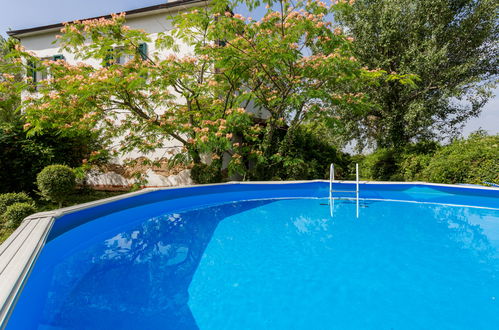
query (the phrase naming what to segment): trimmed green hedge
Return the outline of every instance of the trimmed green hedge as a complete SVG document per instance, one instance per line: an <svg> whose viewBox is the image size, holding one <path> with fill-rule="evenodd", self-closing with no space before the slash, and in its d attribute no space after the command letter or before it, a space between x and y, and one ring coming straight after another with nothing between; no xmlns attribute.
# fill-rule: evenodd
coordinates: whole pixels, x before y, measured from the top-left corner
<svg viewBox="0 0 499 330"><path fill-rule="evenodd" d="M63 165L49 165L42 170L37 176L37 186L42 196L49 200L59 203L60 207L62 204L74 190L76 186L76 176L74 172L70 167Z"/></svg>
<svg viewBox="0 0 499 330"><path fill-rule="evenodd" d="M28 203L32 204L34 203L33 199L23 192L19 192L21 193L10 193L0 194L0 215L1 215L6 211L9 206L14 204L17 203Z"/></svg>
<svg viewBox="0 0 499 330"><path fill-rule="evenodd" d="M36 209L33 203L16 203L7 207L6 211L2 216L3 223L9 228L14 228L18 227L21 223L23 219L32 214L36 213Z"/></svg>

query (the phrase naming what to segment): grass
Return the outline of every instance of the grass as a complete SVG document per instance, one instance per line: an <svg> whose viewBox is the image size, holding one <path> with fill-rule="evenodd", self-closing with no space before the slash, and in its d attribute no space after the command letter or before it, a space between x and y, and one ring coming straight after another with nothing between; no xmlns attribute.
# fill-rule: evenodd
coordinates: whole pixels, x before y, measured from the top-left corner
<svg viewBox="0 0 499 330"><path fill-rule="evenodd" d="M0 243L4 242L12 233L15 229L9 228L0 227Z"/></svg>
<svg viewBox="0 0 499 330"><path fill-rule="evenodd" d="M102 199L119 195L126 193L126 191L115 191L111 192L107 191L96 191L87 189L78 190L67 198L69 199L64 203L63 207L66 207L80 204ZM51 211L58 208L58 204L50 202L45 200L40 199L36 201L37 212ZM0 243L4 242L13 232L16 229L4 227L0 223Z"/></svg>

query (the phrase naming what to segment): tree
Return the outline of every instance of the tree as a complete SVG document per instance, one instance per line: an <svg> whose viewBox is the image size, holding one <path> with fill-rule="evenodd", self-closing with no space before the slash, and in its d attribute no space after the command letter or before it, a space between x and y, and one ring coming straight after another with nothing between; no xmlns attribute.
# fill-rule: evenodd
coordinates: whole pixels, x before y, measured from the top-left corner
<svg viewBox="0 0 499 330"><path fill-rule="evenodd" d="M257 21L226 10L236 4L225 0L214 0L210 5L173 17L175 28L172 33L162 33L154 40L157 52L144 53L139 45L152 41L144 31L132 30L126 26L124 14L115 15L111 18L74 22L65 26L59 39L60 48L75 54L78 58L99 60L101 67L82 63L72 64L62 61L41 61L18 47L17 55L27 58L25 63L50 72L51 78L38 83L38 97L27 98L24 104L31 132L35 134L47 128L57 128L64 134L72 134L81 130L94 130L107 139L117 139L121 143L116 153L125 153L134 150L148 152L164 145L166 141L173 139L182 144L184 152L175 156L200 164L202 153L210 153L218 170L222 169L222 156L230 154L229 172L243 174L247 178L269 178L275 165L286 163L294 132L301 123L319 120L332 121L332 107L345 107L355 111L362 108L365 98L364 94L351 92L375 79L401 79L397 74L387 75L382 71L363 69L351 54L351 39L339 33L325 18L333 9L320 2L267 1L269 8L263 18ZM183 57L175 55L182 42L191 52ZM128 58L127 63L118 63L117 58ZM250 110L263 114L256 117Z"/></svg>
<svg viewBox="0 0 499 330"><path fill-rule="evenodd" d="M404 145L411 141L439 138L456 135L468 119L479 115L482 108L491 95L490 89L496 82L499 65L497 12L499 3L493 0L357 0L353 5L340 7L335 17L344 27L346 32L354 38L353 51L362 64L369 68L380 68L388 72L396 72L400 74L412 73L420 76L416 88L391 81L382 81L379 86L370 88L369 93L377 106L364 113L339 112L347 127L348 137L357 139L361 147L363 141L369 141L379 147L395 147Z"/></svg>
<svg viewBox="0 0 499 330"><path fill-rule="evenodd" d="M67 200L69 195L75 190L76 184L76 176L73 170L69 166L56 164L54 165L50 165L44 168L37 176L37 185L41 196L42 196L48 200L58 203L61 209L63 202Z"/></svg>
<svg viewBox="0 0 499 330"><path fill-rule="evenodd" d="M18 122L20 119L19 107L21 102L21 95L19 87L22 85L22 78L19 72L22 70L22 66L18 64L16 65L14 61L8 55L13 46L15 45L16 41L12 39L5 39L0 35L0 124Z"/></svg>

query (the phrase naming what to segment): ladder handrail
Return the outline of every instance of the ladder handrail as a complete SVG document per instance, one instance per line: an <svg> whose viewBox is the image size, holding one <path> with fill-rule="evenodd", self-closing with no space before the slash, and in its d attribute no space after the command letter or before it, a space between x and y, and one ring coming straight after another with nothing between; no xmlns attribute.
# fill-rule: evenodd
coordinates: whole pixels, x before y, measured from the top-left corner
<svg viewBox="0 0 499 330"><path fill-rule="evenodd" d="M332 162L330 165L330 169L329 192L329 197L331 200L332 196L332 184L334 180L334 169L335 171L334 165Z"/></svg>
<svg viewBox="0 0 499 330"><path fill-rule="evenodd" d="M360 184L359 176L359 172L358 163L356 163L356 190L342 191L334 191L332 188L333 183L335 180L335 176L334 171L335 173L335 168L333 163L331 163L330 166L330 177L329 182L330 198L331 196L331 192L354 192L358 193L359 191L359 182Z"/></svg>
<svg viewBox="0 0 499 330"><path fill-rule="evenodd" d="M359 178L358 163L356 163L356 216L358 219L359 215Z"/></svg>
<svg viewBox="0 0 499 330"><path fill-rule="evenodd" d="M356 192L358 195L359 191L359 172L358 163L356 163Z"/></svg>
<svg viewBox="0 0 499 330"><path fill-rule="evenodd" d="M329 192L329 202L331 215L332 217L332 203L334 203L334 201L332 193L335 192L355 192L356 196L356 213L357 219L359 216L359 167L357 162L356 165L356 187L355 191L351 190L341 190L334 191L333 189L333 185L335 168L333 163L331 163L330 166Z"/></svg>

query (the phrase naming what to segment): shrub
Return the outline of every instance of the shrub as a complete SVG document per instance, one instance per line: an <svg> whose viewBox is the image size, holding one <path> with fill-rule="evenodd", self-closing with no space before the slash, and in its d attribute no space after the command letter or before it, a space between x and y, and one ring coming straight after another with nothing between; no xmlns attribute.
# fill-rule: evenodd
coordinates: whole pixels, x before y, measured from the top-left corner
<svg viewBox="0 0 499 330"><path fill-rule="evenodd" d="M35 185L37 174L46 166L52 164L65 164L72 167L76 167L81 165L82 159L89 158L91 150L99 148L89 134L83 134L77 137L65 137L61 136L55 132L46 131L34 136L28 137L22 127L22 123L13 125L0 125L0 183L0 192L25 191L30 192L35 190Z"/></svg>
<svg viewBox="0 0 499 330"><path fill-rule="evenodd" d="M289 154L283 165L280 175L283 178L289 180L299 180L322 179L329 178L329 169L330 163L335 163L336 178L343 179L347 176L347 160L346 156L332 145L324 140L321 135L321 131L317 131L313 128L304 125L297 128L294 134Z"/></svg>
<svg viewBox="0 0 499 330"><path fill-rule="evenodd" d="M427 179L423 173L426 168L430 162L433 156L432 154L406 154L402 157L403 159L400 163L399 167L399 171L405 182L406 181L426 181Z"/></svg>
<svg viewBox="0 0 499 330"><path fill-rule="evenodd" d="M438 143L431 141L425 141L406 146L400 157L398 165L398 171L401 177L406 181L426 181L428 180L423 173L434 155L440 147Z"/></svg>
<svg viewBox="0 0 499 330"><path fill-rule="evenodd" d="M389 180L424 181L443 183L469 183L480 184L484 181L499 182L499 135L493 136L488 136L481 132L477 132L466 139L460 139L442 147L434 142L425 142L409 145L400 150L394 149L379 149L375 152L364 157L361 166L361 177L376 180Z"/></svg>
<svg viewBox="0 0 499 330"><path fill-rule="evenodd" d="M438 150L431 159L428 165L423 171L423 176L429 181L443 183L473 183L480 184L484 181L495 182L499 182L499 135L491 136L487 136L480 132L471 135L468 139L457 140L446 146Z"/></svg>
<svg viewBox="0 0 499 330"><path fill-rule="evenodd" d="M436 151L440 147L438 143L431 141L424 141L413 144L409 144L402 148L391 148L387 149L381 148L370 154L360 157L361 161L359 165L360 173L361 178L386 181L405 181L426 180L422 173L428 164L432 156Z"/></svg>
<svg viewBox="0 0 499 330"><path fill-rule="evenodd" d="M220 166L216 166L219 164L206 165L208 164L200 163L202 164L195 164L191 170L191 177L194 182L200 184L216 183L222 181L222 173L220 170Z"/></svg>
<svg viewBox="0 0 499 330"><path fill-rule="evenodd" d="M34 187L34 182L36 178L36 174L45 166L51 163L54 156L53 150L49 147L43 144L37 143L35 140L26 138L25 133L18 127L0 127L0 181L2 184L0 187L0 192L21 191L32 191Z"/></svg>
<svg viewBox="0 0 499 330"><path fill-rule="evenodd" d="M294 129L294 130L288 138L285 154L276 157L276 155L268 159L263 164L259 164L251 171L250 180L298 180L325 179L329 178L329 169L330 163L334 163L336 172L335 174L337 179L344 179L348 177L348 156L341 152L322 136L324 132L320 129L312 126L302 125Z"/></svg>
<svg viewBox="0 0 499 330"><path fill-rule="evenodd" d="M359 164L359 175L360 179L367 179L367 176L363 175L365 171L362 166L363 163L366 156L357 154L350 157L347 170L348 170L347 175L344 179L352 180L356 180L356 164Z"/></svg>
<svg viewBox="0 0 499 330"><path fill-rule="evenodd" d="M2 215L7 209L7 207L16 203L31 203L32 205L33 201L32 198L27 195L26 193L22 192L20 193L10 193L0 194L0 215Z"/></svg>
<svg viewBox="0 0 499 330"><path fill-rule="evenodd" d="M69 194L73 192L76 184L76 175L70 167L63 165L49 165L40 172L37 177L37 182L38 188L42 196L49 200L59 203L60 208L64 202Z"/></svg>
<svg viewBox="0 0 499 330"><path fill-rule="evenodd" d="M377 151L364 157L361 164L359 164L360 176L364 178L375 180L385 181L396 180L400 180L400 175L398 174L399 166L398 168L399 153L394 149L378 149Z"/></svg>
<svg viewBox="0 0 499 330"><path fill-rule="evenodd" d="M35 206L31 203L22 202L24 203L16 203L8 206L5 212L2 217L4 222L7 227L11 228L15 228L19 226L23 219L32 214L36 212Z"/></svg>

